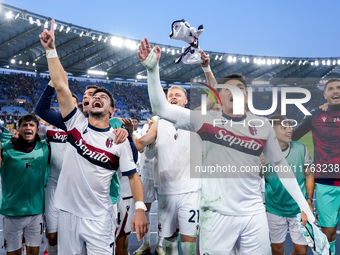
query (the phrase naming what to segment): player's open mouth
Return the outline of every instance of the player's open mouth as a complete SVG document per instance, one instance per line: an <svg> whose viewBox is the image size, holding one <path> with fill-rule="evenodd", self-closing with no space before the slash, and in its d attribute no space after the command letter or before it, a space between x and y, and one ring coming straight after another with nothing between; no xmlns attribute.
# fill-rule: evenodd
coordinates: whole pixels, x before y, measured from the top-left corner
<svg viewBox="0 0 340 255"><path fill-rule="evenodd" d="M171 104L177 104L179 102L175 101L171 101Z"/></svg>
<svg viewBox="0 0 340 255"><path fill-rule="evenodd" d="M338 96L336 96L334 97L331 98L335 100L340 99L340 97Z"/></svg>
<svg viewBox="0 0 340 255"><path fill-rule="evenodd" d="M94 108L102 108L103 107L103 103L99 101L95 101L92 106Z"/></svg>
<svg viewBox="0 0 340 255"><path fill-rule="evenodd" d="M233 97L231 97L230 100L230 102L233 102Z"/></svg>
<svg viewBox="0 0 340 255"><path fill-rule="evenodd" d="M89 101L85 100L87 101L83 101L83 106L88 106L89 105Z"/></svg>
<svg viewBox="0 0 340 255"><path fill-rule="evenodd" d="M34 133L30 131L27 131L23 133L26 135L32 135Z"/></svg>

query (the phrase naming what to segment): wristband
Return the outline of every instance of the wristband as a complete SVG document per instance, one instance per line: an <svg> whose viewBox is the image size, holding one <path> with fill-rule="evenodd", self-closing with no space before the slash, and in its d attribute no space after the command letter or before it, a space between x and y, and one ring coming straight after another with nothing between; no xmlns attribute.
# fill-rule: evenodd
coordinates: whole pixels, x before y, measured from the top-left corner
<svg viewBox="0 0 340 255"><path fill-rule="evenodd" d="M307 201L309 198L312 202L313 200L313 198L309 197L307 197Z"/></svg>
<svg viewBox="0 0 340 255"><path fill-rule="evenodd" d="M136 201L138 202L135 202L135 210L140 209L145 210L143 211L147 211L147 209L144 203L145 202L140 201Z"/></svg>
<svg viewBox="0 0 340 255"><path fill-rule="evenodd" d="M50 50L46 50L46 58L54 58L58 57L56 49L52 49Z"/></svg>
<svg viewBox="0 0 340 255"><path fill-rule="evenodd" d="M211 72L211 69L209 64L207 67L202 67L202 68L205 73L210 72Z"/></svg>

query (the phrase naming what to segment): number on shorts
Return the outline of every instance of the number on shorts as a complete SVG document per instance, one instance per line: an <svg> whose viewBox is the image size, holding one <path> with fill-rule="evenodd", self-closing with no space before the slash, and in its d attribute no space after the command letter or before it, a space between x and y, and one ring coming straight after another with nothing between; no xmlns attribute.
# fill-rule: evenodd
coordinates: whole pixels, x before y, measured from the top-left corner
<svg viewBox="0 0 340 255"><path fill-rule="evenodd" d="M40 233L42 236L43 232L43 223L40 223L41 230Z"/></svg>
<svg viewBox="0 0 340 255"><path fill-rule="evenodd" d="M192 216L189 218L188 222L193 223L195 223L194 216L195 218L196 212L195 210L191 210L188 212L192 213ZM199 210L197 210L197 218L197 222L199 222Z"/></svg>

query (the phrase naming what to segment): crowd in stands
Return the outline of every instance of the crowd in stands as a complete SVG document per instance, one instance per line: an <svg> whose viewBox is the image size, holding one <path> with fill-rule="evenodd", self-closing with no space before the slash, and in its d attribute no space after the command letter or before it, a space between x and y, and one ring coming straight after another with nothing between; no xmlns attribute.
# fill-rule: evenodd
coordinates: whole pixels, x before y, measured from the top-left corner
<svg viewBox="0 0 340 255"><path fill-rule="evenodd" d="M37 101L49 80L49 76L36 76L29 74L19 73L12 73L10 74L0 74L0 119L6 124L16 123L18 116L33 111ZM71 89L78 97L82 102L82 96L86 86L93 85L103 86L113 93L116 103L115 116L120 117L128 117L135 118L140 120L149 118L152 113L147 90L146 84L141 84L122 81L113 81L95 82L87 80L80 81L74 78L69 78L69 85ZM253 93L254 107L257 109L269 109L272 103L272 92L265 88L256 88ZM321 90L314 85L309 85L305 87L311 92L312 98L305 106L308 110L315 109L325 101ZM288 105L287 110L289 114L288 118L294 119L300 122L304 117L303 113L294 106ZM191 108L199 106L200 102L200 92L194 92L191 99L192 103ZM57 99L55 95L52 100L52 107L58 108ZM280 92L278 98L278 108L275 113L280 113ZM290 94L290 98L296 98L300 95Z"/></svg>

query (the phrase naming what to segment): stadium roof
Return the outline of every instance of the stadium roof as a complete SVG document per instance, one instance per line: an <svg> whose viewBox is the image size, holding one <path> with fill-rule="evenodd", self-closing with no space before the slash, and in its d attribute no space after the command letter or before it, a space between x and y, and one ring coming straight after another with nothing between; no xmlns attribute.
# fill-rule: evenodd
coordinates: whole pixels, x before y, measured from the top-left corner
<svg viewBox="0 0 340 255"><path fill-rule="evenodd" d="M55 29L57 50L62 64L67 72L79 77L83 76L112 79L119 78L124 79L134 79L140 81L145 81L146 73L137 56L137 46L139 41L135 39L119 37L114 35L68 23L64 21L57 20ZM291 85L299 85L299 78L305 78L303 83L318 83L323 80L335 77L340 77L340 58L303 58L268 56L259 56L236 54L231 54L219 52L205 52L210 55L212 69L217 78L222 77L230 73L236 72L244 74L247 78L249 83L258 84L282 84L284 79L289 78ZM49 29L51 18L14 7L3 3L0 15L0 67L30 71L41 73L47 72L47 62L45 57L45 51L41 45L38 36L45 27ZM162 50L162 57L160 63L160 75L162 80L169 84L176 82L185 83L196 77L203 77L203 72L199 65L174 64L175 57L180 54L182 48L159 44Z"/></svg>

